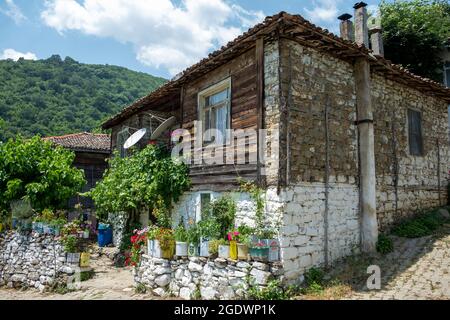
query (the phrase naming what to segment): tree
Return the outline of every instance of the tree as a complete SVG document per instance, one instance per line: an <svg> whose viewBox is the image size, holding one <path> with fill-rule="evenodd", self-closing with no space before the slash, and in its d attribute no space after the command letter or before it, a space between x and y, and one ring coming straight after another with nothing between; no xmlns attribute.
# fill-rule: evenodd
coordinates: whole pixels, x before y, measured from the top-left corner
<svg viewBox="0 0 450 320"><path fill-rule="evenodd" d="M382 22L385 51L386 58L407 68L414 73L442 82L442 63L439 58L439 54L443 49L445 44L450 36L450 3L446 0L410 0L412 1L399 0L389 3L385 0L380 5L380 11Z"/></svg>
<svg viewBox="0 0 450 320"><path fill-rule="evenodd" d="M11 139L5 143L0 143L0 213L5 213L9 211L11 202L17 200L28 200L33 209L40 211L47 209L59 209L65 207L69 198L82 189L86 182L83 171L73 167L73 162L75 157L74 153L61 147L56 147L49 142L41 139L37 136L27 140L20 137L15 139Z"/></svg>

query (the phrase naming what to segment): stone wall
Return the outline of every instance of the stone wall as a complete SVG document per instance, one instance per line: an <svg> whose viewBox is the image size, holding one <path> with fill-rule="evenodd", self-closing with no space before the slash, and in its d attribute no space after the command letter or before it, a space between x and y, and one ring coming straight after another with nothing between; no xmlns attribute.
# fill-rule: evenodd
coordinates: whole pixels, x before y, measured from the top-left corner
<svg viewBox="0 0 450 320"><path fill-rule="evenodd" d="M325 223L326 209L326 191L323 183L304 183L284 188L278 194L276 189L267 190L267 210L275 210L282 213L282 224L279 234L282 264L285 272L285 279L290 283L298 283L303 281L303 274L312 267L324 266L326 251L328 255L328 261L330 265L335 261L341 258L358 252L360 240L359 209L359 193L356 185L344 183L332 183L329 188L328 195L328 228ZM325 236L326 229L328 234L328 242Z"/></svg>
<svg viewBox="0 0 450 320"><path fill-rule="evenodd" d="M434 97L423 94L417 90L389 80L377 74L372 74L372 97L374 108L376 169L377 175L377 209L380 226L384 229L405 217L419 210L440 206L447 203L447 180L450 167L447 106L445 102ZM422 121L424 156L411 156L409 149L407 114L408 108L422 112ZM439 193L439 179L441 184Z"/></svg>
<svg viewBox="0 0 450 320"><path fill-rule="evenodd" d="M23 234L12 232L0 234L0 286L7 286L11 288L36 288L42 291L58 282L67 283L67 276L74 273L74 269L66 264L66 256L62 246L53 236L39 235L35 233L29 234Z"/></svg>
<svg viewBox="0 0 450 320"><path fill-rule="evenodd" d="M151 289L154 294L164 297L179 297L185 299L190 299L194 298L198 295L203 299L209 300L220 299L240 299L245 298L246 291L249 283L253 285L262 286L267 285L270 280L277 278L283 281L283 270L279 263L269 263L238 261L234 261L222 259L210 260L206 258L193 257L170 261L151 257L143 254L140 265L134 272L135 282Z"/></svg>

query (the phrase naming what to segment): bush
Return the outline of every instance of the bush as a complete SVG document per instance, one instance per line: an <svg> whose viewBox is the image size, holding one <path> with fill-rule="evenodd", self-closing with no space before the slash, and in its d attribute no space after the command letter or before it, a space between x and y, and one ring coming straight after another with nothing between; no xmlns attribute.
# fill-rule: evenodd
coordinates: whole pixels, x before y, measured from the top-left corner
<svg viewBox="0 0 450 320"><path fill-rule="evenodd" d="M392 252L394 248L392 239L388 237L385 235L380 235L376 246L377 252L381 253L382 254L386 254Z"/></svg>
<svg viewBox="0 0 450 320"><path fill-rule="evenodd" d="M293 291L289 289L285 289L280 285L280 281L276 280L273 280L268 283L267 287L251 286L250 287L247 293L247 297L252 300L288 300L293 296Z"/></svg>
<svg viewBox="0 0 450 320"><path fill-rule="evenodd" d="M430 235L442 225L446 220L439 215L437 211L432 212L427 214L423 214L402 223L393 230L394 234L401 237L412 238L417 238L426 236Z"/></svg>
<svg viewBox="0 0 450 320"><path fill-rule="evenodd" d="M305 283L309 286L313 284L316 284L323 285L324 280L324 276L325 276L323 271L319 269L312 267L305 275Z"/></svg>

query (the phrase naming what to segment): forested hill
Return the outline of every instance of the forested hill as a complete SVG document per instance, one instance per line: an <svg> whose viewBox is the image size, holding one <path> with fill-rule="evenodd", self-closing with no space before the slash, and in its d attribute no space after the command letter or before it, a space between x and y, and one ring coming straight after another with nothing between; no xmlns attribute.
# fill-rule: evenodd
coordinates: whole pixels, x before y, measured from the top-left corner
<svg viewBox="0 0 450 320"><path fill-rule="evenodd" d="M82 64L67 56L63 61L57 54L48 59L35 61L21 59L16 62L9 60L0 60L0 140L4 140L19 133L27 137L37 134L44 136L55 135L94 130L105 120L110 116L120 111L124 106L149 93L167 81L144 73L135 72L121 67L106 65L94 65Z"/></svg>

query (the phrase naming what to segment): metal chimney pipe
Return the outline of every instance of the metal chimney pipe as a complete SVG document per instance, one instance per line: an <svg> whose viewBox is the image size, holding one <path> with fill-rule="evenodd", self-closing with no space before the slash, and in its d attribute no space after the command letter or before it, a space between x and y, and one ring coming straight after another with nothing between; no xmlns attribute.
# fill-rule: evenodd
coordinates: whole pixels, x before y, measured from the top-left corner
<svg viewBox="0 0 450 320"><path fill-rule="evenodd" d="M359 2L354 5L355 13L355 39L356 43L360 45L365 45L368 49L369 47L368 22L367 4L363 2Z"/></svg>
<svg viewBox="0 0 450 320"><path fill-rule="evenodd" d="M341 20L340 27L340 34L341 38L346 39L344 40L354 41L354 28L353 23L350 19L352 18L352 15L346 13L338 17L338 19Z"/></svg>

